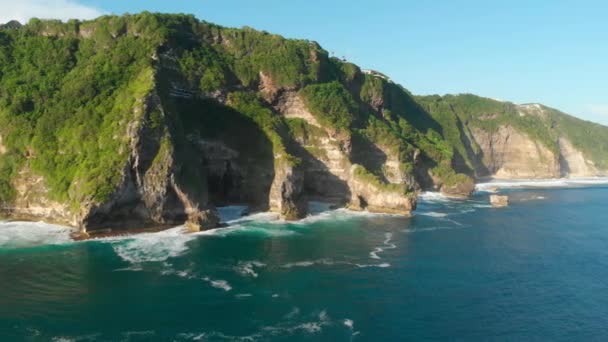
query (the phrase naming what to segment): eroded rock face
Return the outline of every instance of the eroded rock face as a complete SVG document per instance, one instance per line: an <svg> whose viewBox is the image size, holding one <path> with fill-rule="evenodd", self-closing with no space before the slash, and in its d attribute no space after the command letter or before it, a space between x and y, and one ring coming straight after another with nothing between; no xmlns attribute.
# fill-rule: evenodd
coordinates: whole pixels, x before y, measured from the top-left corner
<svg viewBox="0 0 608 342"><path fill-rule="evenodd" d="M350 137L337 134L330 130L320 126L297 97L290 95L284 96L278 107L282 115L303 119L311 126L303 137L296 137L296 142L299 146L297 156L302 159L303 191L307 198L325 200L357 210L367 210L376 212L393 213L409 215L416 205L415 196L385 189L357 178L353 171L356 167L351 160L354 150L362 146L354 146ZM388 150L376 146L372 151L364 151L358 154L364 159L380 159L378 167L391 173L389 177L394 183L399 184L411 182L415 183L413 177L408 178L400 172L397 157ZM374 150L381 154L380 158L374 155Z"/></svg>
<svg viewBox="0 0 608 342"><path fill-rule="evenodd" d="M509 200L508 196L495 195L491 195L490 197L490 201L491 205L495 208L499 208L508 206L509 204Z"/></svg>
<svg viewBox="0 0 608 342"><path fill-rule="evenodd" d="M281 160L276 160L275 177L271 187L269 201L271 210L279 212L282 218L288 220L296 220L305 217L307 213L306 211L307 205L303 190L304 176L300 168L292 166Z"/></svg>
<svg viewBox="0 0 608 342"><path fill-rule="evenodd" d="M441 187L440 191L447 196L452 197L463 197L465 198L470 196L475 190L475 184L473 180L469 178L465 181L460 182L453 185L449 185L443 184Z"/></svg>
<svg viewBox="0 0 608 342"><path fill-rule="evenodd" d="M482 151L483 155L483 162L490 174L498 178L553 178L560 177L560 169L559 158L551 151L539 142L534 140L510 126L500 126L496 132L490 132L475 128L471 129L471 133Z"/></svg>
<svg viewBox="0 0 608 342"><path fill-rule="evenodd" d="M309 124L320 128L320 125L314 116L310 112L306 106L304 102L297 92L293 91L286 91L282 93L274 107L277 111L287 118L297 118L305 120Z"/></svg>
<svg viewBox="0 0 608 342"><path fill-rule="evenodd" d="M190 232L199 232L209 228L210 227L216 227L220 224L219 215L216 209L212 208L207 210L192 212L188 217L185 226Z"/></svg>
<svg viewBox="0 0 608 342"><path fill-rule="evenodd" d="M562 176L577 177L594 176L601 175L601 172L595 167L594 163L586 158L581 151L577 150L568 139L564 138L558 139L560 151L560 160L561 174Z"/></svg>
<svg viewBox="0 0 608 342"><path fill-rule="evenodd" d="M372 183L359 180L353 175L349 183L351 192L351 196L349 208L356 210L366 210L371 212L386 213L405 215L410 215L412 211L416 209L416 199L414 194L406 195L397 191L391 191L380 188Z"/></svg>
<svg viewBox="0 0 608 342"><path fill-rule="evenodd" d="M34 174L30 171L29 167L25 166L19 172L13 183L16 194L14 203L10 206L1 209L4 213L16 219L33 220L45 220L54 223L78 226L79 222L78 214L73 212L67 205L48 199L48 189L43 178Z"/></svg>

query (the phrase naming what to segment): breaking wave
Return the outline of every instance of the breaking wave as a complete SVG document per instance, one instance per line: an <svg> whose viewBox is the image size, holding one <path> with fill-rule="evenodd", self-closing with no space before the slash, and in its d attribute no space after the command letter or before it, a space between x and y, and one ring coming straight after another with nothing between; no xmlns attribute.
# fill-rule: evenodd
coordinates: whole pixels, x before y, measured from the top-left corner
<svg viewBox="0 0 608 342"><path fill-rule="evenodd" d="M236 267L235 266L235 271L241 275L247 277L251 277L256 278L258 277L258 273L256 272L256 268L261 268L266 266L266 264L256 260L252 260L254 261L240 261Z"/></svg>
<svg viewBox="0 0 608 342"><path fill-rule="evenodd" d="M72 241L70 237L71 229L66 227L38 222L0 222L0 249L10 249L34 247L46 245L57 245L71 243Z"/></svg>
<svg viewBox="0 0 608 342"><path fill-rule="evenodd" d="M170 258L179 256L185 253L188 249L187 243L196 237L191 234L185 234L184 227L181 226L158 232L152 233L143 233L131 236L106 238L97 240L98 241L107 242L111 243L116 254L126 261L132 264L138 264L146 262L160 262L165 261Z"/></svg>
<svg viewBox="0 0 608 342"><path fill-rule="evenodd" d="M453 199L438 192L431 192L427 191L419 194L418 197L421 200L428 202L445 202L452 201Z"/></svg>

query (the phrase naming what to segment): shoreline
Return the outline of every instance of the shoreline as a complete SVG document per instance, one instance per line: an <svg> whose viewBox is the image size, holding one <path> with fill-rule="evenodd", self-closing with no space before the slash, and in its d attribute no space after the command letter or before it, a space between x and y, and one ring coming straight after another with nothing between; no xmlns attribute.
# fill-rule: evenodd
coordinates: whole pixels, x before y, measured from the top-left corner
<svg viewBox="0 0 608 342"><path fill-rule="evenodd" d="M517 179L509 178L485 177L477 179L475 186L475 192L495 192L500 189L541 189L578 188L591 187L600 185L604 185L608 186L608 176L594 176L590 177L537 178L523 178ZM37 222L58 225L70 230L70 238L74 241L83 241L104 238L118 237L158 232L178 227L182 225L156 225L145 227L140 226L135 228L111 228L96 230L88 232L82 232L77 228L58 223L54 220L43 220L39 218L14 217L4 215L4 222ZM424 200L425 195L440 196L447 200L466 200L468 197L446 195L440 192L434 191L421 191L417 194L417 198ZM311 202L315 202L327 204L329 210L333 210L346 207L337 207L335 202L330 197L329 201L325 201L321 198L315 198ZM241 204L237 204L219 207L217 208L246 207ZM245 208L246 216L263 212L251 211ZM213 229L220 229L227 226L223 221L219 226ZM184 227L184 234L191 233ZM368 211L371 213L378 213L378 211ZM412 215L404 215L405 218Z"/></svg>

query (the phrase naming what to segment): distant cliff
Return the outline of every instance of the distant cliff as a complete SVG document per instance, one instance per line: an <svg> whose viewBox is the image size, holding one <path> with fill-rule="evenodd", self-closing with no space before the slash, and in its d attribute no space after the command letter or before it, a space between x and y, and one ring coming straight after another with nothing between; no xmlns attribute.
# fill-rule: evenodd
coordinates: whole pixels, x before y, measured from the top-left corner
<svg viewBox="0 0 608 342"><path fill-rule="evenodd" d="M581 120L540 104L527 104L521 105L466 94L462 95L434 96L417 97L418 102L442 125L446 136L459 155L454 166L459 171L479 177L491 176L499 178L549 178L603 176L608 174L608 127Z"/></svg>
<svg viewBox="0 0 608 342"><path fill-rule="evenodd" d="M26 25L0 28L0 207L5 216L56 221L89 230L189 223L195 230L217 226L216 206L236 203L249 205L253 210L275 210L288 220L306 216L308 200L321 199L354 209L406 214L415 209L417 193L423 189L435 189L454 196L467 196L473 189L475 178L492 175L507 177L550 177L600 174L608 168L606 127L581 121L539 105L520 106L466 95L439 97L416 97L378 72L360 70L358 66L333 58L315 42L289 39L248 28L226 28L200 21L191 16L143 13L135 15L105 16L92 21L31 21Z"/></svg>

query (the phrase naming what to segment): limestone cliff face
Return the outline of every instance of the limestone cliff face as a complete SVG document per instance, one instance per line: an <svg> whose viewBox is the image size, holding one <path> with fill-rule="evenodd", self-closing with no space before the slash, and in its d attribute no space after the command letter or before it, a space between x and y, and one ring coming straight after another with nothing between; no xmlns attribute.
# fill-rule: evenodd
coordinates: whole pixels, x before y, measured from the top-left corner
<svg viewBox="0 0 608 342"><path fill-rule="evenodd" d="M15 201L9 206L5 206L3 211L9 213L15 217L22 219L45 220L56 223L68 224L74 226L78 226L79 222L79 213L73 211L65 204L49 199L47 195L48 190L43 177L36 175L26 166L21 169L18 175L13 181L14 187L16 191Z"/></svg>
<svg viewBox="0 0 608 342"><path fill-rule="evenodd" d="M371 212L386 213L391 213L405 215L409 215L412 211L416 209L416 201L415 194L405 195L402 192L383 189L372 182L360 179L354 174L354 167L351 171L352 176L349 182L351 190L351 197L349 207L356 210L367 210Z"/></svg>
<svg viewBox="0 0 608 342"><path fill-rule="evenodd" d="M594 162L586 158L584 154L581 151L577 150L567 138L559 138L558 140L560 151L560 170L562 176L579 177L605 175L596 167Z"/></svg>
<svg viewBox="0 0 608 342"><path fill-rule="evenodd" d="M377 163L375 152L380 151L381 155L380 167L385 170L390 183L399 184L416 181L400 172L396 156L387 149L382 150L377 145L370 149L364 149L358 146L353 146L350 136L341 135L321 126L309 111L297 94L288 92L280 99L277 110L287 118L303 120L306 128L304 134L294 137L298 146L296 155L302 159L303 179L303 185L302 190L308 198L328 200L355 210L366 210L378 212L408 214L415 209L416 203L415 196L407 195L403 192L385 189L369 181L358 178L354 171L358 165L353 163L353 154L363 155L370 163Z"/></svg>
<svg viewBox="0 0 608 342"><path fill-rule="evenodd" d="M299 167L286 164L278 161L280 165L275 169L275 173L269 196L269 203L270 209L279 213L281 217L287 220L295 220L305 217L307 213L305 197L303 190L304 176L302 171Z"/></svg>
<svg viewBox="0 0 608 342"><path fill-rule="evenodd" d="M499 178L553 178L561 176L560 170L559 157L539 142L534 140L510 126L501 126L494 132L490 132L476 128L470 130L477 144L481 148L482 156L482 162L489 174Z"/></svg>
<svg viewBox="0 0 608 342"><path fill-rule="evenodd" d="M509 125L503 125L493 132L473 127L470 130L472 137L480 149L477 172L478 176L491 176L496 178L513 179L555 178L566 177L587 177L602 176L607 173L599 169L591 159L573 145L568 138L561 136L557 138L556 145L557 150L551 150L541 142L532 138L525 133Z"/></svg>

